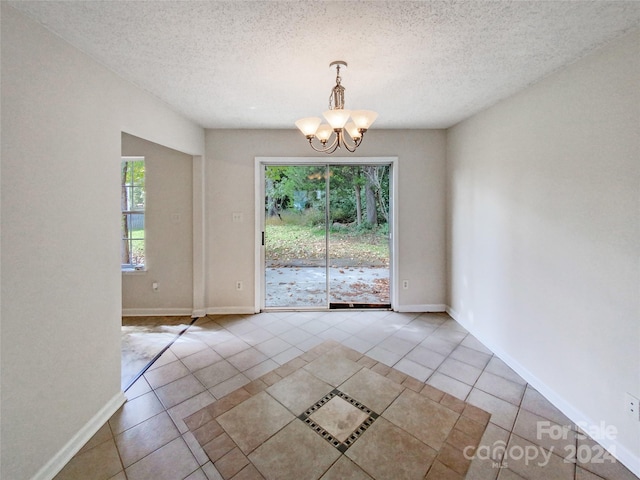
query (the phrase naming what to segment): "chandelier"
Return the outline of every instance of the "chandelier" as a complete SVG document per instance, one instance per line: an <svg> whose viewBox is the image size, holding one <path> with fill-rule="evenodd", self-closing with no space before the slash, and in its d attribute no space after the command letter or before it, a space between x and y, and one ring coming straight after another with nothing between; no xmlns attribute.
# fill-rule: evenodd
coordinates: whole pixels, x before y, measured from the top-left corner
<svg viewBox="0 0 640 480"><path fill-rule="evenodd" d="M378 116L376 112L365 110L357 110L351 111L344 108L344 93L345 89L341 84L340 67L347 68L347 63L343 61L335 61L330 63L330 67L336 66L336 84L329 95L329 110L322 113L328 124L321 124L322 119L318 117L309 117L298 120L295 124L308 140L310 145L315 151L330 154L334 153L337 149L343 147L350 152L354 152L361 143L365 133ZM320 142L319 146L314 145L314 137ZM351 140L347 140L347 133ZM332 142L328 141L333 137Z"/></svg>

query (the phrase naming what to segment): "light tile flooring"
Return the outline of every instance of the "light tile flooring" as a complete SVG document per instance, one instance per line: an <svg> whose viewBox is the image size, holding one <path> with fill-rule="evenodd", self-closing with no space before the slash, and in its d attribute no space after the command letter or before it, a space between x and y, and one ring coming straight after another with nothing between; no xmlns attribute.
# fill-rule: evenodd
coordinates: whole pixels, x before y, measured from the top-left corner
<svg viewBox="0 0 640 480"><path fill-rule="evenodd" d="M472 461L464 450L477 448L490 417L489 413L404 374L333 340L328 340L184 419L187 425L224 479L245 478L280 480L347 478L379 479L390 478L439 480L443 477L463 479Z"/></svg>
<svg viewBox="0 0 640 480"><path fill-rule="evenodd" d="M127 392L128 401L73 458L55 479L154 480L214 480L222 477L183 420L229 394L302 355L328 340L333 340L428 385L427 389L435 387L492 414L466 477L470 479L505 480L519 479L632 480L637 478L619 463L606 456L601 463L596 462L601 451L596 443L575 431L567 418L463 328L445 314L404 314L382 311L348 312L277 312L246 316L218 316L199 319ZM349 464L342 455L327 478L362 478L348 475ZM556 435L537 435L537 427L541 424L564 432L559 440ZM243 469L233 479L260 478L255 470ZM577 461L564 462L575 450L583 453ZM443 470L437 478L462 478ZM221 442L228 441L224 435L215 436Z"/></svg>

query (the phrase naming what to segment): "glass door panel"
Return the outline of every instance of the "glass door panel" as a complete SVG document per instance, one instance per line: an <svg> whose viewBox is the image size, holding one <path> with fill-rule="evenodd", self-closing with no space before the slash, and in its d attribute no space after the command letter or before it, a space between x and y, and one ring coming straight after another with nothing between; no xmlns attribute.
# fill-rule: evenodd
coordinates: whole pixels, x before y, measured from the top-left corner
<svg viewBox="0 0 640 480"><path fill-rule="evenodd" d="M349 165L343 166L331 165L330 169L329 210L329 288L330 308L390 308L389 274L390 260L389 237L389 165Z"/></svg>
<svg viewBox="0 0 640 480"><path fill-rule="evenodd" d="M327 285L327 240L326 217L327 167L323 165L308 166L290 165L283 166L267 165L265 169L265 308L328 308Z"/></svg>

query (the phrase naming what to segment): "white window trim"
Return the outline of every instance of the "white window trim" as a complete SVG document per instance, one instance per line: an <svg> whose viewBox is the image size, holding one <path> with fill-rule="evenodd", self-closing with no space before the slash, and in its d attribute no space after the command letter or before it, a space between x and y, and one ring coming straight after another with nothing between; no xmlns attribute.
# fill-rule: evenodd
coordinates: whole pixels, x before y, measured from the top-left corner
<svg viewBox="0 0 640 480"><path fill-rule="evenodd" d="M128 275L138 275L145 274L148 270L147 264L148 264L145 251L145 262L144 265L133 266L121 264L121 273ZM120 162L127 161L144 161L146 167L146 158L143 156L128 156L122 155L120 158ZM144 185L146 194L146 170L145 173L145 183ZM145 216L145 223L146 221L146 204L145 206L144 214ZM146 251L146 230L145 232L145 249ZM121 212L122 215L122 209Z"/></svg>

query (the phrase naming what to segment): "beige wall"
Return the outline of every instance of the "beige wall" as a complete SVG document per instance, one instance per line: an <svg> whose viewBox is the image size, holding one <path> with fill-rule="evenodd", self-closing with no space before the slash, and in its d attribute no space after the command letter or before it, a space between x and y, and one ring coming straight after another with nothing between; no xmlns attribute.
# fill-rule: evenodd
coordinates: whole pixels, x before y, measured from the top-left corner
<svg viewBox="0 0 640 480"><path fill-rule="evenodd" d="M640 37L637 31L618 42L592 54L521 93L450 129L448 136L448 185L449 303L456 318L519 371L573 419L615 426L619 431L616 440L618 456L640 474L640 422L631 420L624 411L625 391L640 397L640 217L639 212L640 156Z"/></svg>
<svg viewBox="0 0 640 480"><path fill-rule="evenodd" d="M181 314L191 315L193 308L193 226L192 203L193 192L192 185L192 156L162 146L127 134L122 134L122 154L126 156L145 156L146 192L145 231L146 240L145 249L146 271L123 273L122 282L122 306L124 315L138 314L153 315ZM153 292L152 285L156 281L159 289Z"/></svg>
<svg viewBox="0 0 640 480"><path fill-rule="evenodd" d="M122 80L3 2L1 17L1 96L2 106L1 173L1 296L1 446L0 477L4 479L50 479L124 400L120 388L120 357L121 289L119 223L119 172L122 130L192 154L203 154L203 131L145 93Z"/></svg>
<svg viewBox="0 0 640 480"><path fill-rule="evenodd" d="M293 157L316 156L325 159L330 157L313 153L302 134L293 130L206 130L206 173L205 180L207 281L206 302L209 311L253 311L255 302L254 279L255 259L255 157ZM444 190L445 162L445 132L429 130L381 130L371 129L355 156L398 156L398 187L399 231L398 278L409 280L411 289L399 291L399 308L422 309L445 305L445 194ZM243 212L244 223L232 223L232 212ZM243 280L245 287L242 291L235 291L235 280Z"/></svg>

